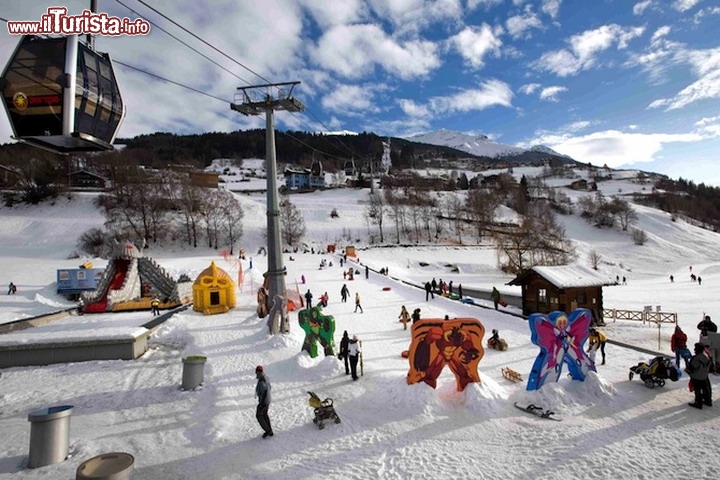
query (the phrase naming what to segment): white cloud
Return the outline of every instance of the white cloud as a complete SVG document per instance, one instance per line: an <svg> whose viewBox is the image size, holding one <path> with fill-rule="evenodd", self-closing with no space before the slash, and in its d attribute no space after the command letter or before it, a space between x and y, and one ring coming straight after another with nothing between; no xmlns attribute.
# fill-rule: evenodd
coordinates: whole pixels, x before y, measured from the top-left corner
<svg viewBox="0 0 720 480"><path fill-rule="evenodd" d="M693 21L696 24L700 24L705 17L712 15L720 15L720 6L716 6L712 7L708 7L704 9L699 10L694 16Z"/></svg>
<svg viewBox="0 0 720 480"><path fill-rule="evenodd" d="M463 9L460 0L368 0L367 2L378 17L393 24L398 33L417 31L436 22L455 19L459 21L462 17Z"/></svg>
<svg viewBox="0 0 720 480"><path fill-rule="evenodd" d="M661 38L665 37L670 33L671 29L671 27L666 25L666 26L659 27L653 34L651 38L651 42L656 44Z"/></svg>
<svg viewBox="0 0 720 480"><path fill-rule="evenodd" d="M344 0L340 2L333 0L302 0L301 4L307 9L322 28L343 24L355 23L367 18L368 12L366 7L366 3L362 0Z"/></svg>
<svg viewBox="0 0 720 480"><path fill-rule="evenodd" d="M467 27L457 34L448 39L448 44L456 49L465 60L475 69L481 69L484 65L484 56L491 54L498 56L500 53L500 49L502 42L499 37L502 32L500 28L494 30L488 24L484 23L479 27Z"/></svg>
<svg viewBox="0 0 720 480"><path fill-rule="evenodd" d="M487 9L496 5L502 4L505 0L467 0L467 7L469 10L473 10L479 6L481 6Z"/></svg>
<svg viewBox="0 0 720 480"><path fill-rule="evenodd" d="M665 98L656 100L650 104L648 108L658 108L665 107L666 111L679 109L696 102L709 99L720 99L720 47L714 49L708 50L685 51L680 58L681 61L685 61L690 64L698 79L680 91L672 98Z"/></svg>
<svg viewBox="0 0 720 480"><path fill-rule="evenodd" d="M430 99L429 106L432 111L438 113L466 112L467 111L482 110L496 105L510 107L513 95L512 91L507 83L495 79L491 79L482 83L479 89L467 89L450 96L434 97Z"/></svg>
<svg viewBox="0 0 720 480"><path fill-rule="evenodd" d="M675 0L673 3L673 8L680 12L684 12L691 9L702 0Z"/></svg>
<svg viewBox="0 0 720 480"><path fill-rule="evenodd" d="M545 13L549 15L552 19L556 19L562 2L562 0L543 0L541 9Z"/></svg>
<svg viewBox="0 0 720 480"><path fill-rule="evenodd" d="M364 24L362 25L340 25L331 28L321 37L312 52L312 58L322 67L349 78L357 78L370 73L377 66L398 77L405 80L424 76L441 65L436 45L428 41L416 40L400 42L389 36L377 25Z"/></svg>
<svg viewBox="0 0 720 480"><path fill-rule="evenodd" d="M652 0L644 0L634 5L633 10L633 14L636 15L642 15L646 9L652 5Z"/></svg>
<svg viewBox="0 0 720 480"><path fill-rule="evenodd" d="M548 101L555 102L559 101L558 96L559 94L568 90L566 87L558 86L547 87L542 89L539 95L540 99Z"/></svg>
<svg viewBox="0 0 720 480"><path fill-rule="evenodd" d="M614 24L610 24L572 36L567 41L571 48L546 52L537 61L533 62L533 67L537 69L552 72L562 77L576 74L582 70L593 68L598 62L597 56L602 52L610 48L615 44L619 50L627 47L629 41L641 35L644 31L644 27L624 27Z"/></svg>
<svg viewBox="0 0 720 480"><path fill-rule="evenodd" d="M522 85L519 89L520 93L524 94L529 95L536 91L537 89L541 87L541 84L537 83L529 83L531 84L526 84Z"/></svg>
<svg viewBox="0 0 720 480"><path fill-rule="evenodd" d="M665 144L680 142L680 143L695 142L703 140L703 136L697 133L675 134L650 134L626 133L615 130L607 130L576 137L566 134L548 134L534 139L527 143L546 145L559 153L568 155L580 162L596 165L607 165L612 168L630 164L652 162L658 160L654 157L661 152Z"/></svg>
<svg viewBox="0 0 720 480"><path fill-rule="evenodd" d="M524 38L529 38L531 35L530 30L534 28L538 29L542 27L542 22L532 10L531 5L527 5L523 13L508 18L505 25L508 32L513 39Z"/></svg>
<svg viewBox="0 0 720 480"><path fill-rule="evenodd" d="M372 100L377 89L376 85L369 86L349 85L340 85L322 98L322 107L334 112L341 112L345 114L356 112L366 112L375 113L380 111L373 103Z"/></svg>
<svg viewBox="0 0 720 480"><path fill-rule="evenodd" d="M430 111L427 106L419 104L412 100L408 99L401 99L397 101L399 105L402 110L407 116L415 118L426 118L430 117Z"/></svg>

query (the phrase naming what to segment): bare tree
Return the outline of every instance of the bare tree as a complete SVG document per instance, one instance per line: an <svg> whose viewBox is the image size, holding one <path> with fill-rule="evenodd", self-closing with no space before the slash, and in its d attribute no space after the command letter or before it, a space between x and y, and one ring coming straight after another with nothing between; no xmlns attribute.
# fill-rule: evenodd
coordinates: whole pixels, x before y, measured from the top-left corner
<svg viewBox="0 0 720 480"><path fill-rule="evenodd" d="M205 226L208 243L208 247L218 249L220 234L222 227L222 213L221 209L222 197L222 193L218 190L203 190L204 197L202 201L202 216Z"/></svg>
<svg viewBox="0 0 720 480"><path fill-rule="evenodd" d="M220 212L222 223L222 228L225 235L225 239L230 248L230 254L234 255L234 245L239 241L243 234L242 221L244 213L235 196L230 192L222 190L220 200Z"/></svg>
<svg viewBox="0 0 720 480"><path fill-rule="evenodd" d="M560 265L567 264L572 258L575 250L565 236L564 228L558 223L554 212L546 201L528 203L528 211L518 226L508 231L498 232L495 236L498 247L498 253L499 261L504 269L514 273L518 273L535 265Z"/></svg>
<svg viewBox="0 0 720 480"><path fill-rule="evenodd" d="M647 240L648 239L647 234L644 230L637 228L633 228L632 231L632 237L635 244L636 245L641 246L645 244Z"/></svg>
<svg viewBox="0 0 720 480"><path fill-rule="evenodd" d="M474 189L469 191L466 201L466 208L471 219L477 230L477 239L478 243L482 240L483 232L494 220L495 212L500 204L500 200L498 195L491 191Z"/></svg>
<svg viewBox="0 0 720 480"><path fill-rule="evenodd" d="M611 211L617 219L623 231L627 231L629 225L637 220L637 214L628 201L617 197L614 197L610 203L609 207Z"/></svg>
<svg viewBox="0 0 720 480"><path fill-rule="evenodd" d="M373 224L378 225L380 237L380 243L384 243L383 224L385 209L382 196L377 193L371 193L369 196L369 204L365 211L365 216L369 224Z"/></svg>
<svg viewBox="0 0 720 480"><path fill-rule="evenodd" d="M97 205L104 209L107 220L106 225L110 230L120 232L130 229L140 240L157 242L165 226L164 220L172 203L168 200L168 191L159 176L149 175L138 168L130 166L123 171L123 175L116 175L113 188L109 194L101 195L97 200Z"/></svg>
<svg viewBox="0 0 720 480"><path fill-rule="evenodd" d="M285 196L280 202L279 206L280 212L280 220L282 236L287 244L293 246L304 236L306 229L305 223L301 213L297 207Z"/></svg>
<svg viewBox="0 0 720 480"><path fill-rule="evenodd" d="M456 194L452 193L446 196L443 203L447 213L448 222L451 224L457 236L458 242L462 245L462 233L464 220L463 215L463 205Z"/></svg>
<svg viewBox="0 0 720 480"><path fill-rule="evenodd" d="M588 260L589 260L591 266L594 270L598 270L599 264L601 263L602 257L596 250L592 250L589 254Z"/></svg>

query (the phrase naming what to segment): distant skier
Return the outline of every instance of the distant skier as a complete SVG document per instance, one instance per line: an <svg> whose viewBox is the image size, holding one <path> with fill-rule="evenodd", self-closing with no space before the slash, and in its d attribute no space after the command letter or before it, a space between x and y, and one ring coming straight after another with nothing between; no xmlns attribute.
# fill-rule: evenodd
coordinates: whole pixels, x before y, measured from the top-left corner
<svg viewBox="0 0 720 480"><path fill-rule="evenodd" d="M360 309L361 313L364 313L362 308L361 303L359 292L356 292L355 297L355 308L354 312L356 313L358 308Z"/></svg>

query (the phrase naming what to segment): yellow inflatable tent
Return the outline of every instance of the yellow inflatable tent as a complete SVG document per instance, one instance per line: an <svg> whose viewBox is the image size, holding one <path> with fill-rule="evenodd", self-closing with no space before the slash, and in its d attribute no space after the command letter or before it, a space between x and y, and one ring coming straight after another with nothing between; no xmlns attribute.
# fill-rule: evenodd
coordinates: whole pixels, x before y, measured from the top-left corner
<svg viewBox="0 0 720 480"><path fill-rule="evenodd" d="M211 265L200 274L193 284L193 309L206 315L225 313L230 309L236 307L236 285L227 272L216 266L215 262L211 262Z"/></svg>

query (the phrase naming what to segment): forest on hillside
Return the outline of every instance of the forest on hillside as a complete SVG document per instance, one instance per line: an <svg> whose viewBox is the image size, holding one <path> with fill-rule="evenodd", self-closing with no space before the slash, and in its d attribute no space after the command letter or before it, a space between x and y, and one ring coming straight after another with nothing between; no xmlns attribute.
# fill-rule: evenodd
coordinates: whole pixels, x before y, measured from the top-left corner
<svg viewBox="0 0 720 480"><path fill-rule="evenodd" d="M3 197L6 205L19 200L28 203L37 203L47 198L53 198L67 191L70 173L83 169L96 173L112 181L127 174L126 169L132 166L162 170L204 168L217 158L241 159L265 157L266 141L264 129L226 133L216 132L193 135L178 135L167 133L155 133L115 141L124 148L112 152L67 155L63 156L18 143L0 145L0 188L5 190ZM317 159L321 161L326 172L342 171L346 161L353 159L358 167L379 164L383 151L383 142L389 140L373 133L333 135L291 131L285 132L278 131L275 136L276 154L279 163L308 167ZM652 194L636 195L635 202L651 206L694 221L699 225L716 231L720 230L720 188L692 182L684 179L674 180L663 177L654 184ZM539 152L528 152L510 157L476 157L453 148L417 143L394 137L390 139L392 170L418 169L430 166L447 168L460 158L489 167L499 162L510 163L538 164L549 161L551 165L568 163L568 159Z"/></svg>

